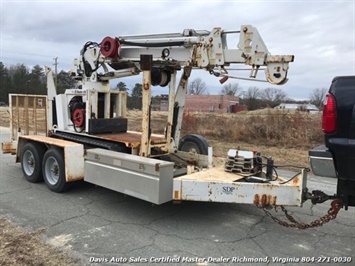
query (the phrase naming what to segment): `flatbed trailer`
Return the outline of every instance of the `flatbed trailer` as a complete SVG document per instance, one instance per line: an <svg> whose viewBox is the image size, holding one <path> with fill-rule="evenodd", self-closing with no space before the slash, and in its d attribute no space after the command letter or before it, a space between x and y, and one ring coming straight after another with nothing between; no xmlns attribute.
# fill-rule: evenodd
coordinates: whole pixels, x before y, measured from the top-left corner
<svg viewBox="0 0 355 266"><path fill-rule="evenodd" d="M302 206L306 189L307 171L304 169L291 180L274 175L271 180L267 180L263 171L254 176L225 171L225 158L220 158L220 164L214 165L211 146L207 155L183 151L177 151L169 156L164 155L163 158L149 158L117 150L117 144L124 145L119 147L129 148L133 149L139 146L142 133L129 131L120 133L102 134L93 135L56 130L46 135L44 131L47 123L46 100L46 96L10 94L10 103L11 142L1 144L4 153L16 154L16 162L20 162L25 173L30 176L39 168L43 169L43 175L49 175L44 179L51 190L60 192L67 183L82 180L156 204L162 204L169 201L196 201L234 203L253 204L259 206ZM163 135L152 135L152 144L165 144L165 139ZM50 154L49 164L43 161L46 153ZM26 103L38 100L36 104L29 105ZM35 126L32 121L42 121ZM33 134L34 127L36 128L38 135ZM30 155L26 156L30 145ZM186 163L182 168L178 163ZM31 162L38 157L39 161ZM87 143L91 143L91 147L87 147ZM41 180L28 180L36 182ZM30 114L32 119L27 118Z"/></svg>

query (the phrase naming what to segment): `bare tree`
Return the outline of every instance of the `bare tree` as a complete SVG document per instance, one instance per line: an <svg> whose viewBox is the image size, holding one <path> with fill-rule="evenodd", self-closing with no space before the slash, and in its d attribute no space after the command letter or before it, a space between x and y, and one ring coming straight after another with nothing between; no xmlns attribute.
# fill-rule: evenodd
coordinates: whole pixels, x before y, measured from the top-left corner
<svg viewBox="0 0 355 266"><path fill-rule="evenodd" d="M323 102L325 98L327 91L327 89L325 88L315 88L310 95L310 102L320 108L323 106Z"/></svg>
<svg viewBox="0 0 355 266"><path fill-rule="evenodd" d="M224 85L221 90L220 93L222 95L227 95L240 96L241 92L242 94L242 89L239 85L239 83L229 83L225 85Z"/></svg>
<svg viewBox="0 0 355 266"><path fill-rule="evenodd" d="M261 93L261 98L265 101L268 106L273 107L274 107L279 104L286 99L287 95L286 94L282 89L276 88L265 88Z"/></svg>
<svg viewBox="0 0 355 266"><path fill-rule="evenodd" d="M207 94L207 88L206 83L201 80L201 78L196 78L190 82L188 88L188 94L193 95L198 95Z"/></svg>
<svg viewBox="0 0 355 266"><path fill-rule="evenodd" d="M243 92L243 100L248 107L249 110L254 110L260 107L260 103L261 93L260 89L256 87L249 87L248 90Z"/></svg>
<svg viewBox="0 0 355 266"><path fill-rule="evenodd" d="M244 92L244 97L247 99L259 99L261 96L261 92L259 88L257 87L249 87L247 91Z"/></svg>

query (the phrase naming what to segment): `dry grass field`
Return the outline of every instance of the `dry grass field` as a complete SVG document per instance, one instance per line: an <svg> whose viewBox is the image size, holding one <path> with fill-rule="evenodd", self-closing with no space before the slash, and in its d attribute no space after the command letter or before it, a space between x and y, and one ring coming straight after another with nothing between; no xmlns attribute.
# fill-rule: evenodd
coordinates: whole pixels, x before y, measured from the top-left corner
<svg viewBox="0 0 355 266"><path fill-rule="evenodd" d="M9 109L8 107L0 107L0 126L5 127L9 127L10 122L9 119L10 118Z"/></svg>
<svg viewBox="0 0 355 266"><path fill-rule="evenodd" d="M308 166L308 150L313 147L323 143L323 136L321 128L321 115L301 112L267 109L254 111L231 114L199 113L185 113L182 128L182 135L195 133L204 136L208 142L214 149L214 155L218 157L225 157L230 148L237 149L259 151L264 155L273 157L277 165L295 165ZM166 125L167 117L167 112L152 112L152 127L153 133L163 133ZM129 110L127 116L129 121L128 126L130 130L141 131L141 112L136 110Z"/></svg>
<svg viewBox="0 0 355 266"><path fill-rule="evenodd" d="M195 133L204 136L214 149L214 155L218 157L225 157L229 149L238 147L243 150L254 150L259 151L266 156L272 156L277 164L295 164L304 166L308 166L308 150L313 147L323 142L323 136L321 128L321 115L301 112L268 109L232 114L198 113L185 113L182 128L182 135ZM167 123L167 112L153 111L151 124L152 132L158 134L162 134ZM141 131L141 111L137 110L129 110L127 114L129 130ZM7 107L0 107L0 126L9 127L9 113Z"/></svg>

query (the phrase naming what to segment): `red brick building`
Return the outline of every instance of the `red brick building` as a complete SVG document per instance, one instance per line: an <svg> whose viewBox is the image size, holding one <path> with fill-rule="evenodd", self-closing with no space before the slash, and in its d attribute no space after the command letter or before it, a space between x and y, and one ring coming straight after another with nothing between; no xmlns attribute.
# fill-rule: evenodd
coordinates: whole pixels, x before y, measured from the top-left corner
<svg viewBox="0 0 355 266"><path fill-rule="evenodd" d="M230 95L187 95L186 98L185 106L184 110L190 112L205 112L228 113L235 113L241 111L247 110L247 106L239 104L239 97ZM159 111L168 111L168 95L160 95L156 96L152 102L152 109Z"/></svg>
<svg viewBox="0 0 355 266"><path fill-rule="evenodd" d="M186 98L185 106L184 110L191 112L209 112L224 113L235 112L243 110L246 110L246 106L242 105L239 105L239 97L230 95L187 95Z"/></svg>
<svg viewBox="0 0 355 266"><path fill-rule="evenodd" d="M152 110L157 111L168 111L169 99L169 95L165 94L161 94L163 95L159 95L152 98L152 102L151 104Z"/></svg>

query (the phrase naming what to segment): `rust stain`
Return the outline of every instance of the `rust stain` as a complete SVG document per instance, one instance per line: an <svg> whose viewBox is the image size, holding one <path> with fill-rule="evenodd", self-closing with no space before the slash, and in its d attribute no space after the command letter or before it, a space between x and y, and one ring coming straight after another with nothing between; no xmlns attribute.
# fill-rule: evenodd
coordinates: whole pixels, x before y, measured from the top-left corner
<svg viewBox="0 0 355 266"><path fill-rule="evenodd" d="M268 205L267 202L268 202L268 198L266 194L263 194L261 198L261 205L263 206Z"/></svg>
<svg viewBox="0 0 355 266"><path fill-rule="evenodd" d="M294 55L276 55L269 57L267 61L269 62L267 63L276 63L289 62L293 62L294 60Z"/></svg>
<svg viewBox="0 0 355 266"><path fill-rule="evenodd" d="M196 56L197 54L197 50L196 48L198 47L194 46L193 49L191 59L191 64L189 65L193 66L197 66ZM199 44L196 45L199 46Z"/></svg>
<svg viewBox="0 0 355 266"><path fill-rule="evenodd" d="M208 193L209 198L212 194L212 187L208 192Z"/></svg>
<svg viewBox="0 0 355 266"><path fill-rule="evenodd" d="M259 205L259 200L260 202L259 195L257 194L255 194L254 199L254 203L255 205Z"/></svg>
<svg viewBox="0 0 355 266"><path fill-rule="evenodd" d="M297 185L299 182L299 176L295 177L292 181L292 184Z"/></svg>
<svg viewBox="0 0 355 266"><path fill-rule="evenodd" d="M276 206L277 200L277 196L275 196L274 195L273 200L271 204L272 205Z"/></svg>
<svg viewBox="0 0 355 266"><path fill-rule="evenodd" d="M12 142L9 143L9 142L5 143L2 143L2 151L4 154L7 153L16 154L16 148L14 147Z"/></svg>
<svg viewBox="0 0 355 266"><path fill-rule="evenodd" d="M257 205L264 207L267 206L272 205L276 205L277 203L277 196L275 196L264 194L260 197L257 193L254 197L254 204Z"/></svg>
<svg viewBox="0 0 355 266"><path fill-rule="evenodd" d="M271 184L265 183L256 183L253 185L257 188L261 187L259 188L266 188L264 187L272 189L277 186Z"/></svg>
<svg viewBox="0 0 355 266"><path fill-rule="evenodd" d="M156 163L155 166L155 171L157 171L158 172L160 168L160 164L158 163Z"/></svg>
<svg viewBox="0 0 355 266"><path fill-rule="evenodd" d="M75 181L84 180L84 176L78 176L70 175L66 175L66 182L71 182Z"/></svg>
<svg viewBox="0 0 355 266"><path fill-rule="evenodd" d="M149 90L149 83L144 83L144 84L143 87L144 85L144 90Z"/></svg>

